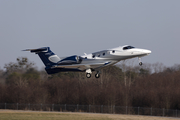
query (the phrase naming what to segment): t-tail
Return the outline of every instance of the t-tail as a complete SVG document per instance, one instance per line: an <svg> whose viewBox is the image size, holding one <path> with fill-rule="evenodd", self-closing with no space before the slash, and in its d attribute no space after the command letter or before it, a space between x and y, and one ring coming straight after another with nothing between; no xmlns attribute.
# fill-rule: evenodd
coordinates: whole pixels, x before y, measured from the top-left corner
<svg viewBox="0 0 180 120"><path fill-rule="evenodd" d="M51 68L53 66L57 65L57 64L60 60L60 58L50 50L50 47L42 47L44 48L32 49L27 49L22 51L30 51L32 53L38 54L41 59L46 67L45 70L46 70L48 74L53 74L54 73Z"/></svg>

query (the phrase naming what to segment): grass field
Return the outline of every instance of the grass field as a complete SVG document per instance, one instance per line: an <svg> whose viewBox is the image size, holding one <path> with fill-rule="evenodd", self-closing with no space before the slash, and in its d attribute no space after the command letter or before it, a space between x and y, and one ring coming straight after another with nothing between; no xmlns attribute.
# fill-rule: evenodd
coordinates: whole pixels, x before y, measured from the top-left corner
<svg viewBox="0 0 180 120"><path fill-rule="evenodd" d="M4 110L0 110L0 120L172 120L177 118L172 118L158 117L142 116L126 115L108 114L102 114L84 113L72 113L68 112L64 113L58 112L40 112L22 111Z"/></svg>

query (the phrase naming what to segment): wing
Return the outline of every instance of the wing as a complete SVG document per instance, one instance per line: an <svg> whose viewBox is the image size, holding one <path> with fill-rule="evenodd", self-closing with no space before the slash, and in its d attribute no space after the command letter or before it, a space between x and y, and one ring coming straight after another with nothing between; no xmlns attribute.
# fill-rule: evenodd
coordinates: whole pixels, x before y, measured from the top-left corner
<svg viewBox="0 0 180 120"><path fill-rule="evenodd" d="M84 70L91 69L89 68L94 69L99 69L103 67L107 66L111 64L113 64L113 62L107 61L108 62L96 63L83 64L79 64L67 65L56 65L51 68L75 68L83 71Z"/></svg>

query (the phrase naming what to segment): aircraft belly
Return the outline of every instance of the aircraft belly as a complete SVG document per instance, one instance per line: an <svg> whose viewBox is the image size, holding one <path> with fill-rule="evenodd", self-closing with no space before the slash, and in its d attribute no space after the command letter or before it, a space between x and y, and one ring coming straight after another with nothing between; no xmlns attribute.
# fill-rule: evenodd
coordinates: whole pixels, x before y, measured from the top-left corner
<svg viewBox="0 0 180 120"><path fill-rule="evenodd" d="M148 55L146 54L132 53L127 54L115 55L114 54L112 58L115 60L121 60L133 58L138 57L142 57Z"/></svg>
<svg viewBox="0 0 180 120"><path fill-rule="evenodd" d="M98 68L102 66L105 66L110 63L115 63L116 61L115 62L113 61L107 60L109 61L102 59L92 59L90 60L85 60L83 61L79 64L65 65L61 65L55 66L55 68L59 68L70 69L77 69L83 71L89 69L94 69Z"/></svg>

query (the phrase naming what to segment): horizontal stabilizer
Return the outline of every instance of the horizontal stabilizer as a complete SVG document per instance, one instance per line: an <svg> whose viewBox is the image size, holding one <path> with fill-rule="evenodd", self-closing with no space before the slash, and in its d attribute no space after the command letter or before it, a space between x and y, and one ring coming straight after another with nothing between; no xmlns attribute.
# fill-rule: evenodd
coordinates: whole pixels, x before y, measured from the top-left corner
<svg viewBox="0 0 180 120"><path fill-rule="evenodd" d="M22 51L28 51L38 53L39 52L43 52L47 51L49 47L41 47L43 48L33 49L27 49Z"/></svg>

